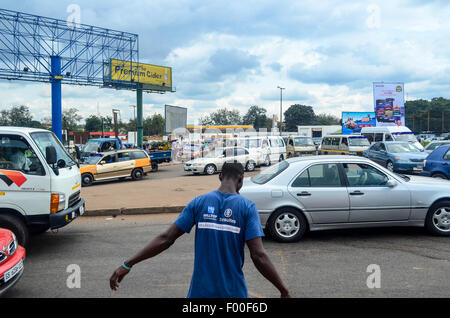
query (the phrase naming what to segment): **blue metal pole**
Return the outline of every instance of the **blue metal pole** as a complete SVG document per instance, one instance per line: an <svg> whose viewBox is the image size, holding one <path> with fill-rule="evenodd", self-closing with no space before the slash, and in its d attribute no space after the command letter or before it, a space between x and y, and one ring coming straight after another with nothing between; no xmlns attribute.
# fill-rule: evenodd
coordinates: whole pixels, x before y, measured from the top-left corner
<svg viewBox="0 0 450 318"><path fill-rule="evenodd" d="M62 78L61 73L61 57L57 56L51 56L51 71L52 71L51 75L52 95L52 130L58 139L62 141L62 103L61 82Z"/></svg>

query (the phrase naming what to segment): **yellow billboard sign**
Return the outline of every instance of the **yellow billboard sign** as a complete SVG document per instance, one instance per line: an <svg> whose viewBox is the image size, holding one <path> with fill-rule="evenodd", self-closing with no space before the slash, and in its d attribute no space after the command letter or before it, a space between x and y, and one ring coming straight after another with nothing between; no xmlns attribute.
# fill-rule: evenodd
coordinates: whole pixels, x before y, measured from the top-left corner
<svg viewBox="0 0 450 318"><path fill-rule="evenodd" d="M110 79L113 80L131 82L135 82L165 87L172 87L172 69L169 67L158 66L140 63L111 59L110 68Z"/></svg>

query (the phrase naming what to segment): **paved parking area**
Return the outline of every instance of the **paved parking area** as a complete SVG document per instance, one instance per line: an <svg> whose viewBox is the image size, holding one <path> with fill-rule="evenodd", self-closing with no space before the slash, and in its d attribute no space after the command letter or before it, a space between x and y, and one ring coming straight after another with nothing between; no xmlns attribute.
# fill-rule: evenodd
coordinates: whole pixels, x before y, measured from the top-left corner
<svg viewBox="0 0 450 318"><path fill-rule="evenodd" d="M120 216L116 218L94 217L81 217L55 235L50 232L32 238L25 264L25 271L21 280L6 296L15 297L186 297L193 266L194 234L185 235L178 240L172 248L157 257L136 266L115 294L109 290L108 279L113 270L126 258L135 253L177 218L173 213L158 215ZM281 244L268 239L264 240L265 248L295 297L450 297L450 238L430 236L421 228L388 228L382 229L347 230L310 233L300 242L292 244ZM254 297L278 297L278 292L256 271L247 253L244 269L250 293ZM69 289L66 284L70 273L65 272L72 263L81 267L81 289ZM377 264L381 271L381 288L369 289L366 283L368 277L367 268L370 264Z"/></svg>

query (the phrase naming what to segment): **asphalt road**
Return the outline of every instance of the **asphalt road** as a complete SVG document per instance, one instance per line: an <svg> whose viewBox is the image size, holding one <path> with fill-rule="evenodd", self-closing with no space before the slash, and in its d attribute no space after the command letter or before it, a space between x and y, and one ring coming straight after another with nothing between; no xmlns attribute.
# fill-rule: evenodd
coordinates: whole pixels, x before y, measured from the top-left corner
<svg viewBox="0 0 450 318"><path fill-rule="evenodd" d="M157 215L126 216L109 219L102 217L81 217L55 234L50 232L34 237L28 249L24 275L18 283L6 296L13 297L186 297L192 272L194 255L194 234L184 235L167 251L153 259L137 265L125 279L118 292L109 291L108 278L121 261L135 253L175 219L176 215L161 214ZM345 230L310 233L300 242L292 244L281 244L268 239L264 240L266 250L294 297L450 297L450 238L431 236L420 228L388 228L383 229ZM251 297L278 297L278 291L257 272L247 253L244 269ZM380 288L371 289L367 287L367 268L371 263L380 267ZM72 272L67 274L67 269L73 263L81 268L81 288L67 288L67 281Z"/></svg>

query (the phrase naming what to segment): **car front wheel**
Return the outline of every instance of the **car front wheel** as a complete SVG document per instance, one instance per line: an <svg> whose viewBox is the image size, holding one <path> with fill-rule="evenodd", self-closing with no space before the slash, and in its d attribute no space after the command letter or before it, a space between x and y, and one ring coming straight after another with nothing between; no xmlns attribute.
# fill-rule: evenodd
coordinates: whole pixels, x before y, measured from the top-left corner
<svg viewBox="0 0 450 318"><path fill-rule="evenodd" d="M89 186L91 186L93 182L93 176L90 174L83 174L82 177L82 184L84 187Z"/></svg>
<svg viewBox="0 0 450 318"><path fill-rule="evenodd" d="M301 239L306 231L307 227L307 223L306 219L303 214L295 209L291 208L283 208L272 215L269 220L268 224L268 228L270 235L276 240L280 242L286 243L295 242Z"/></svg>
<svg viewBox="0 0 450 318"><path fill-rule="evenodd" d="M255 163L252 161L248 161L250 162L247 162L246 166L246 170L249 172L251 172L255 170Z"/></svg>
<svg viewBox="0 0 450 318"><path fill-rule="evenodd" d="M439 202L435 204L429 209L426 219L425 226L427 230L433 234L445 236L450 236L450 200L445 200Z"/></svg>
<svg viewBox="0 0 450 318"><path fill-rule="evenodd" d="M208 175L212 175L216 173L217 169L215 165L211 164L205 167L205 173Z"/></svg>

